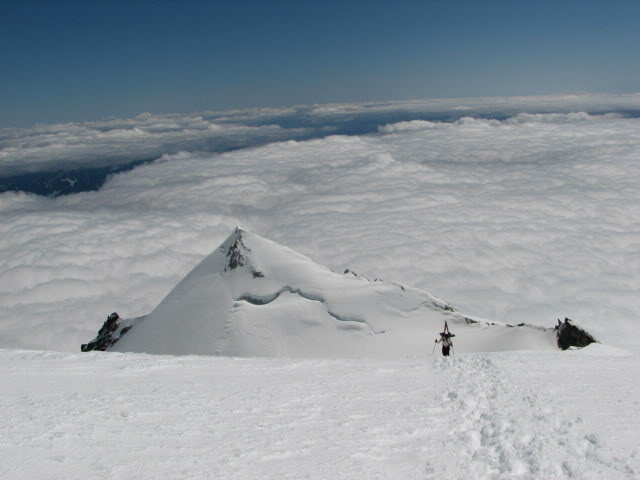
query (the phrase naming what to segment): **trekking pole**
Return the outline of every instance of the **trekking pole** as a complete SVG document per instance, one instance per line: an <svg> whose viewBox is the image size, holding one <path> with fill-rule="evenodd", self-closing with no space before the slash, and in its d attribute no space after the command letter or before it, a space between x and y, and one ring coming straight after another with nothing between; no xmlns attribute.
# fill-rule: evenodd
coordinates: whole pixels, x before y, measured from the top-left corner
<svg viewBox="0 0 640 480"><path fill-rule="evenodd" d="M432 357L434 354L435 350L436 342L434 342L434 346L432 352Z"/></svg>
<svg viewBox="0 0 640 480"><path fill-rule="evenodd" d="M453 345L451 345L452 355L452 356L455 355L454 348L453 350Z"/></svg>

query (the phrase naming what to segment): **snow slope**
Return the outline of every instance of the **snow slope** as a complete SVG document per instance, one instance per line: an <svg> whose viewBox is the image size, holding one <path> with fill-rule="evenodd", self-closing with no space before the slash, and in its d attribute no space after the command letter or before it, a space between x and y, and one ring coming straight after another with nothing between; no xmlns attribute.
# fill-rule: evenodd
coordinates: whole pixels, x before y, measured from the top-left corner
<svg viewBox="0 0 640 480"><path fill-rule="evenodd" d="M448 304L423 291L376 279L372 281L349 271L339 274L294 251L238 227L225 242L191 271L148 316L141 318L111 349L115 351L163 354L191 354L243 356L342 357L387 357L400 358L408 354L418 355L430 350L446 319L455 335L454 352L519 350L524 349L556 349L555 335L551 329L524 325L511 327L461 314Z"/></svg>
<svg viewBox="0 0 640 480"><path fill-rule="evenodd" d="M627 480L640 476L640 368L638 356L618 356L600 344L578 351L541 353L515 352L458 355L447 359L426 356L394 360L250 359L132 354L77 353L0 350L0 478L13 480L134 479L435 479L605 479Z"/></svg>

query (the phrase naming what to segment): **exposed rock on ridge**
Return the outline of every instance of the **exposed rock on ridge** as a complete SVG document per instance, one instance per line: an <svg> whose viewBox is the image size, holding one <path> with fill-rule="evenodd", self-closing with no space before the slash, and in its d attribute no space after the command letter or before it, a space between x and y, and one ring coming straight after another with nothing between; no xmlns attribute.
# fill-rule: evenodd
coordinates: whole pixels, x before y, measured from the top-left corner
<svg viewBox="0 0 640 480"><path fill-rule="evenodd" d="M571 347L576 347L581 348L593 343L598 343L594 337L583 329L575 325L569 318L565 318L563 323L559 318L558 323L554 329L556 331L557 343L558 347L565 350Z"/></svg>
<svg viewBox="0 0 640 480"><path fill-rule="evenodd" d="M99 351L105 351L107 350L116 343L130 330L137 319L123 319L115 312L109 315L95 338L88 343L81 345L81 352L87 352L96 350Z"/></svg>

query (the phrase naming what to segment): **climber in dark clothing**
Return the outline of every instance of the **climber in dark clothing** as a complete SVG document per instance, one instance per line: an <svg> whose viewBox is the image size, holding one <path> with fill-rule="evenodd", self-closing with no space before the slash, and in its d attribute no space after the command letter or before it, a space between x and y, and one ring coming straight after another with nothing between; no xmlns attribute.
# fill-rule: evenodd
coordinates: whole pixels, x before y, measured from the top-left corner
<svg viewBox="0 0 640 480"><path fill-rule="evenodd" d="M449 356L450 350L453 345L451 338L456 336L450 332L448 328L447 322L445 320L445 326L444 331L440 333L440 339L436 340L435 343L442 343L442 352L443 356Z"/></svg>

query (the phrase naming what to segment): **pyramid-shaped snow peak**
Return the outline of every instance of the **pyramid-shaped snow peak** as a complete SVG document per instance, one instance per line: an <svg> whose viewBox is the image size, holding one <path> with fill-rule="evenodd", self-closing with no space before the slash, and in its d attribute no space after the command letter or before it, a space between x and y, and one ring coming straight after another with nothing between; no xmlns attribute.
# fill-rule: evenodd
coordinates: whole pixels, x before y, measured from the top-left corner
<svg viewBox="0 0 640 480"><path fill-rule="evenodd" d="M344 357L400 357L429 354L445 320L455 335L454 352L524 349L556 349L555 334L551 329L522 325L513 327L461 314L446 303L423 291L398 284L377 280L373 281L347 270L341 275L292 250L238 227L222 244L191 271L149 315L134 319L124 319L112 314L92 343L83 346L83 350L106 350L163 354L189 354L241 356Z"/></svg>

